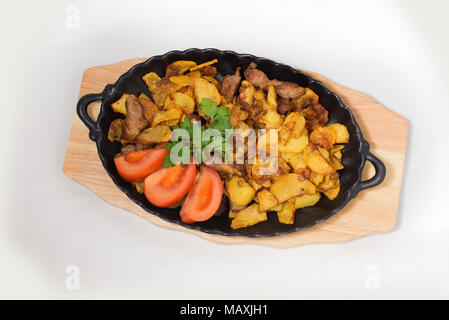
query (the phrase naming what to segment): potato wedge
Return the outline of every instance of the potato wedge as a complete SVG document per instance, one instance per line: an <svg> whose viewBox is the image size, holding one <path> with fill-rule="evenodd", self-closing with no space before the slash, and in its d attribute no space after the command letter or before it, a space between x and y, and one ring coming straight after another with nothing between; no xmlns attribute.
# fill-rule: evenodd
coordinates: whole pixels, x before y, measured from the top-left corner
<svg viewBox="0 0 449 320"><path fill-rule="evenodd" d="M258 121L264 128L269 129L276 129L280 127L282 122L282 119L280 115L275 111L270 109L271 110L266 110L265 114L260 118L259 117Z"/></svg>
<svg viewBox="0 0 449 320"><path fill-rule="evenodd" d="M286 144L279 143L279 152L295 153L299 153L303 151L305 149L309 142L309 138L307 133L307 129L304 129L303 133L302 134L299 138L296 138L292 136L288 139Z"/></svg>
<svg viewBox="0 0 449 320"><path fill-rule="evenodd" d="M329 162L332 167L336 170L339 170L344 169L344 165L342 163L337 157L331 156Z"/></svg>
<svg viewBox="0 0 449 320"><path fill-rule="evenodd" d="M125 103L127 97L131 95L129 94L122 94L122 96L118 100L111 104L111 106L114 112L123 113L121 114L127 115L127 113ZM132 95L132 96L136 97L133 95Z"/></svg>
<svg viewBox="0 0 449 320"><path fill-rule="evenodd" d="M335 182L334 186L332 188L325 192L324 193L328 198L329 200L333 200L338 196L340 189L340 182L338 178Z"/></svg>
<svg viewBox="0 0 449 320"><path fill-rule="evenodd" d="M179 75L177 76L172 76L169 78L171 82L178 85L182 87L189 86L193 86L193 82L192 78L186 75Z"/></svg>
<svg viewBox="0 0 449 320"><path fill-rule="evenodd" d="M330 126L326 126L328 127L318 127L314 128L310 135L310 141L315 144L320 146L326 149L331 149L336 142L336 132L334 128Z"/></svg>
<svg viewBox="0 0 449 320"><path fill-rule="evenodd" d="M254 198L255 194L255 190L243 177L234 176L232 179L226 182L226 188L228 192L231 203L232 202L238 206L245 206L249 204Z"/></svg>
<svg viewBox="0 0 449 320"><path fill-rule="evenodd" d="M303 156L303 153L295 153L285 152L281 152L280 154L281 158L288 162L296 173L299 169L305 169L307 166Z"/></svg>
<svg viewBox="0 0 449 320"><path fill-rule="evenodd" d="M216 103L216 104L220 104L221 100L221 96L218 91L215 85L212 84L206 80L202 78L193 78L195 95L196 99L197 105L199 105L202 99L205 98L209 99Z"/></svg>
<svg viewBox="0 0 449 320"><path fill-rule="evenodd" d="M274 86L270 85L268 88L267 97L267 101L269 105L270 105L273 110L277 110L277 105L276 92Z"/></svg>
<svg viewBox="0 0 449 320"><path fill-rule="evenodd" d="M295 198L295 209L298 209L306 207L313 206L320 200L321 196L319 192L315 192L314 194L309 195L305 194Z"/></svg>
<svg viewBox="0 0 449 320"><path fill-rule="evenodd" d="M312 194L316 192L316 188L314 184L307 180L303 180L302 176L298 174L294 173L288 173L277 177L275 181L270 188L270 190L276 197L280 203L284 202L290 199L303 194Z"/></svg>
<svg viewBox="0 0 449 320"><path fill-rule="evenodd" d="M153 144L157 143L168 142L170 139L171 133L171 129L167 126L163 125L159 125L159 126L148 128L144 130L137 136L136 141L140 143L149 144Z"/></svg>
<svg viewBox="0 0 449 320"><path fill-rule="evenodd" d="M257 193L257 198L259 205L259 210L262 211L267 211L272 208L278 205L280 203L279 202L272 192L266 189L263 189Z"/></svg>
<svg viewBox="0 0 449 320"><path fill-rule="evenodd" d="M349 142L349 138L350 136L346 126L339 123L335 123L335 124L330 125L327 127L332 127L335 131L336 132L336 136L335 143L347 143Z"/></svg>
<svg viewBox="0 0 449 320"><path fill-rule="evenodd" d="M173 109L163 110L159 111L155 113L153 118L152 127L155 127L160 124L165 122L172 121L176 120L179 121L182 115L181 111L175 108L171 108Z"/></svg>
<svg viewBox="0 0 449 320"><path fill-rule="evenodd" d="M186 94L179 92L175 92L174 95L174 101L179 108L184 112L187 114L191 114L194 112L195 106L195 102L193 98Z"/></svg>
<svg viewBox="0 0 449 320"><path fill-rule="evenodd" d="M292 224L294 223L295 213L295 200L293 199L284 203L282 208L281 210L277 212L278 219L280 223L287 224Z"/></svg>
<svg viewBox="0 0 449 320"><path fill-rule="evenodd" d="M305 119L301 113L299 112L292 112L286 116L282 124L282 126L287 128L291 131L291 135L295 138L299 138L303 133L305 126Z"/></svg>
<svg viewBox="0 0 449 320"><path fill-rule="evenodd" d="M308 156L306 161L307 165L312 171L322 175L327 175L335 172L335 170L324 158L318 150L315 150Z"/></svg>
<svg viewBox="0 0 449 320"><path fill-rule="evenodd" d="M213 60L206 62L196 66L194 66L189 69L191 72L194 71L204 68L206 66L207 66L217 63L218 61L217 59L213 59Z"/></svg>
<svg viewBox="0 0 449 320"><path fill-rule="evenodd" d="M165 76L168 77L176 75L181 75L191 68L197 65L197 63L193 61L180 60L172 63L167 66Z"/></svg>
<svg viewBox="0 0 449 320"><path fill-rule="evenodd" d="M266 212L259 212L259 204L254 204L238 212L234 218L231 223L231 229L237 229L251 226L267 220Z"/></svg>

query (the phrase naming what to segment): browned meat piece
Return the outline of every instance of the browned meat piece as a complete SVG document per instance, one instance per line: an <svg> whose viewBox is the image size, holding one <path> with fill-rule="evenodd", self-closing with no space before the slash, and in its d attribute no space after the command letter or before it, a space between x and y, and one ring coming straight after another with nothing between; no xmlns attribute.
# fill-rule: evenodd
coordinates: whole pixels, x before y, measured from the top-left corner
<svg viewBox="0 0 449 320"><path fill-rule="evenodd" d="M244 165L232 164L226 164L222 163L224 164L213 164L209 165L209 166L217 171L221 174L227 175L230 174L235 175L242 176L244 171Z"/></svg>
<svg viewBox="0 0 449 320"><path fill-rule="evenodd" d="M130 152L136 151L136 146L132 144L127 144L127 145L121 148L121 154L126 154Z"/></svg>
<svg viewBox="0 0 449 320"><path fill-rule="evenodd" d="M298 97L304 94L305 90L304 88L295 83L291 82L282 82L282 83L276 86L275 87L276 93L281 97L287 99L293 99Z"/></svg>
<svg viewBox="0 0 449 320"><path fill-rule="evenodd" d="M262 117L266 112L260 104L255 103L254 99L253 97L253 101L252 105L250 105L244 101L244 99L240 95L238 99L238 104L241 108L249 113L249 117L254 120L256 121Z"/></svg>
<svg viewBox="0 0 449 320"><path fill-rule="evenodd" d="M127 114L126 118L123 124L123 140L130 141L136 138L139 133L146 127L148 123L143 114L143 108L139 101L133 96L131 95L126 98L125 103Z"/></svg>
<svg viewBox="0 0 449 320"><path fill-rule="evenodd" d="M279 98L278 101L277 112L281 114L283 114L289 112L293 107L293 106L289 99Z"/></svg>
<svg viewBox="0 0 449 320"><path fill-rule="evenodd" d="M204 77L205 76L215 77L217 74L218 73L216 68L213 66L206 66L201 69L201 73Z"/></svg>
<svg viewBox="0 0 449 320"><path fill-rule="evenodd" d="M252 62L245 71L244 74L245 79L251 83L255 86L259 88L263 88L267 86L269 82L269 80L265 73L263 71L256 69L256 65Z"/></svg>
<svg viewBox="0 0 449 320"><path fill-rule="evenodd" d="M120 119L116 119L111 122L108 132L108 138L111 142L120 140L122 135L122 131L123 119L119 118Z"/></svg>
<svg viewBox="0 0 449 320"><path fill-rule="evenodd" d="M328 121L328 111L320 104L316 104L308 107L303 110L303 114L306 120L306 125L308 130L310 131L314 128L318 126L325 126Z"/></svg>
<svg viewBox="0 0 449 320"><path fill-rule="evenodd" d="M148 121L149 124L151 124L155 113L158 111L158 108L156 104L155 104L150 100L144 97L140 97L139 99L138 97L138 101L141 105L143 109L143 114L144 118Z"/></svg>
<svg viewBox="0 0 449 320"><path fill-rule="evenodd" d="M150 145L149 144L141 143L136 143L136 151L149 149Z"/></svg>
<svg viewBox="0 0 449 320"><path fill-rule="evenodd" d="M241 80L240 71L240 67L238 67L234 75L227 75L223 78L220 92L225 98L227 102L231 102L239 86Z"/></svg>

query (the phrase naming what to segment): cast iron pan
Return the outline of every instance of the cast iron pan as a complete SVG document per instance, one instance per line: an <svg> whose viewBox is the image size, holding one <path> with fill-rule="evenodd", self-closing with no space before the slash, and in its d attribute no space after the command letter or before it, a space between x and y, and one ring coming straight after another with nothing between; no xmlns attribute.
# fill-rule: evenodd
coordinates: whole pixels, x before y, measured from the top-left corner
<svg viewBox="0 0 449 320"><path fill-rule="evenodd" d="M386 169L383 163L369 151L369 144L363 137L360 129L352 113L339 97L318 81L304 73L289 66L277 63L270 60L247 54L238 54L232 51L222 51L215 49L198 49L194 48L183 51L172 51L163 55L155 56L142 63L137 64L119 78L115 84L108 84L101 93L84 95L79 101L77 107L77 112L80 118L89 129L89 138L96 142L99 156L105 169L116 185L123 192L132 200L148 212L170 222L203 232L228 236L263 237L278 236L305 229L323 221L334 215L362 190L376 186L384 180L386 173ZM141 76L149 72L155 72L162 77L165 73L167 65L177 60L193 60L199 64L216 58L220 61L216 65L220 77L227 74L233 74L239 65L244 71L250 62L255 62L258 68L265 72L269 78L295 82L304 87L308 87L319 95L319 102L329 111L329 123L339 122L346 125L350 133L350 139L343 152L343 163L345 167L340 173L341 190L337 198L331 201L323 196L315 206L299 209L295 217L295 223L291 225L279 224L275 213L268 213L268 220L251 227L234 230L230 228L230 220L227 215L228 209L220 216L216 216L207 221L188 225L181 221L179 215L179 208L175 209L155 207L147 201L144 195L138 193L132 185L124 180L118 175L113 161L114 155L120 152L121 146L120 142L110 142L107 137L108 130L110 123L121 115L112 111L110 104L120 98L123 93L138 95L142 92L151 97L151 95ZM102 101L101 109L96 123L91 119L87 112L88 105L95 101ZM371 179L361 182L362 170L366 161L372 162L376 172Z"/></svg>

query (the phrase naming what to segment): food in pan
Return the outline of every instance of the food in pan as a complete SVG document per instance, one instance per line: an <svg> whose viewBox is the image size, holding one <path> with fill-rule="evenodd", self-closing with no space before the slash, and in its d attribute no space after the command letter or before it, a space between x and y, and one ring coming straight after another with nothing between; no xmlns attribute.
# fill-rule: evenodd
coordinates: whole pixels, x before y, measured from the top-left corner
<svg viewBox="0 0 449 320"><path fill-rule="evenodd" d="M331 201L337 197L340 189L339 170L343 169L342 150L349 141L349 132L343 124L336 123L328 124L328 112L319 102L319 96L309 88L302 87L295 83L271 79L252 62L242 71L239 67L231 74L220 77L214 65L217 59L200 64L193 61L177 61L169 64L164 75L151 72L142 77L151 95L142 94L138 95L124 94L111 105L113 111L123 114L121 118L112 121L108 134L109 141L119 141L122 145L121 152L114 159L117 171L123 179L133 184L138 192L143 193L151 204L160 207L180 207L180 215L183 222L190 223L201 222L223 213L224 203L228 200L230 209L228 213L231 228L235 229L248 227L267 220L267 213L276 215L281 224L294 224L295 214L301 214L301 208L315 205L323 195Z"/></svg>

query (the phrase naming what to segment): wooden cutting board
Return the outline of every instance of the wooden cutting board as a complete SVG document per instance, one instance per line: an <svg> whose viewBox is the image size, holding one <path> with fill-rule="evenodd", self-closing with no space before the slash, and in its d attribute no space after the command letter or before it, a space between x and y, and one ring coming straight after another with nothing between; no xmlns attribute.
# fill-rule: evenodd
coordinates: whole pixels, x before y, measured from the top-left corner
<svg viewBox="0 0 449 320"><path fill-rule="evenodd" d="M367 95L339 85L315 73L308 72L312 77L321 81L338 95L353 112L366 140L370 143L372 152L383 161L387 169L387 174L383 183L377 187L363 191L332 218L311 228L284 236L261 238L229 237L204 233L167 222L148 213L132 201L115 186L104 169L98 156L96 146L89 138L87 129L75 113L66 152L63 171L67 176L85 186L109 203L134 213L154 224L168 229L181 231L196 235L215 242L225 244L237 244L248 243L276 247L290 247L310 243L330 243L341 242L372 234L391 231L395 227L398 207L406 148L408 128L407 120L382 106ZM89 68L83 74L79 97L89 93L97 93L102 91L106 84L114 83L120 75L136 64L145 61L145 58L127 60L114 64ZM374 168L367 162L363 174L365 180L374 175ZM93 103L89 108L92 116L95 119L99 109L99 103Z"/></svg>

